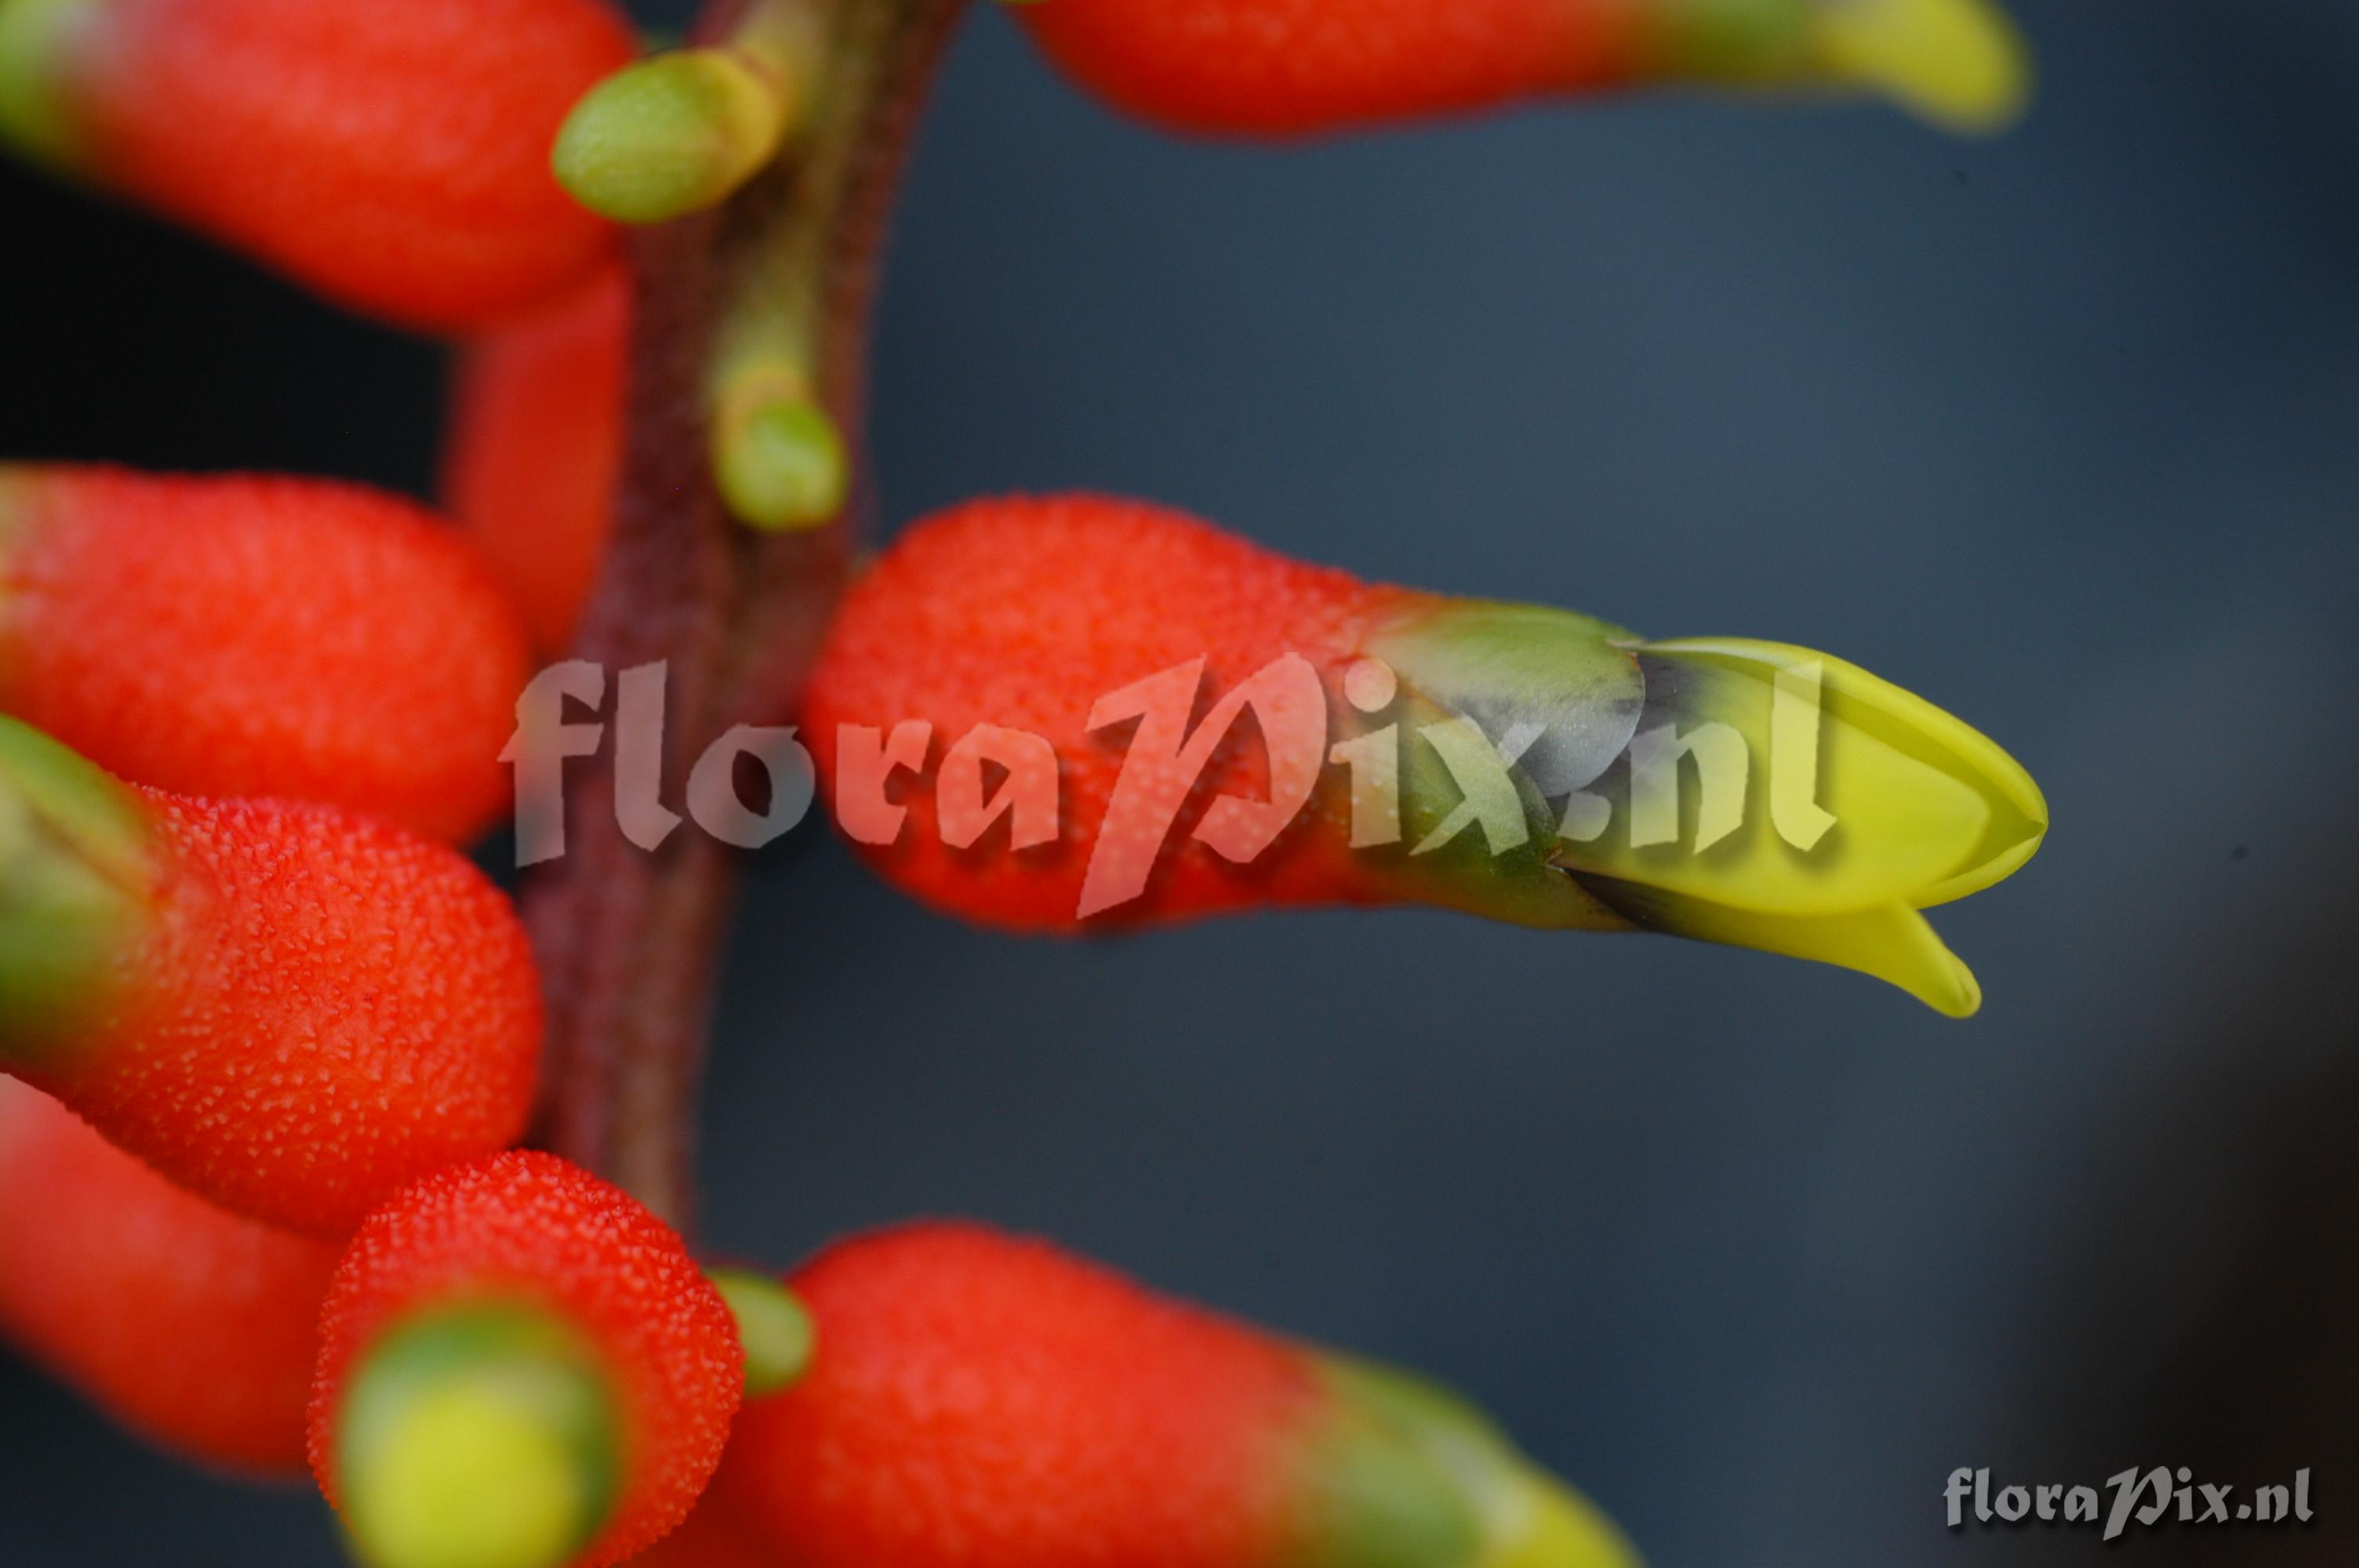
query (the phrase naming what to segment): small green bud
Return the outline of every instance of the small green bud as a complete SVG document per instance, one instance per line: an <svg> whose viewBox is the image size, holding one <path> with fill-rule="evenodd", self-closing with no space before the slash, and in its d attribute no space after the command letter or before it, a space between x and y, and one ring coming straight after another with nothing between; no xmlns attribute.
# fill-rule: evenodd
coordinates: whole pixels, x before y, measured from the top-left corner
<svg viewBox="0 0 2359 1568"><path fill-rule="evenodd" d="M745 1271L716 1268L706 1272L735 1317L745 1355L745 1392L749 1399L766 1397L792 1384L809 1368L816 1345L816 1325L807 1308L794 1293L766 1276Z"/></svg>
<svg viewBox="0 0 2359 1568"><path fill-rule="evenodd" d="M657 56L610 75L582 99L560 129L552 154L552 168L560 184L585 207L608 218L632 224L659 223L715 206L728 198L778 152L798 107L788 78L748 50L723 48L690 49Z"/></svg>
<svg viewBox="0 0 2359 1568"><path fill-rule="evenodd" d="M849 481L847 458L837 427L826 413L802 396L782 389L735 400L724 406L713 427L715 481L732 514L747 525L762 532L790 532L820 526L832 519L843 506Z"/></svg>

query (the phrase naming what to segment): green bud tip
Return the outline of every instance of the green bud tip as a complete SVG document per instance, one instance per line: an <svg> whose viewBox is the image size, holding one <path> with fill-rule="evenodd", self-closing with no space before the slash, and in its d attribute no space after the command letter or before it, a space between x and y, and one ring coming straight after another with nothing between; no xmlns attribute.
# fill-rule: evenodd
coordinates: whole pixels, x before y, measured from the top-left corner
<svg viewBox="0 0 2359 1568"><path fill-rule="evenodd" d="M781 389L729 398L714 424L712 457L716 483L733 516L761 532L792 532L823 525L842 511L848 486L848 464L842 438L829 416L798 392Z"/></svg>
<svg viewBox="0 0 2359 1568"><path fill-rule="evenodd" d="M106 979L151 909L156 875L147 812L136 794L68 748L16 719L0 717L0 1066L34 1068L76 1037L85 1021L106 1005Z"/></svg>
<svg viewBox="0 0 2359 1568"><path fill-rule="evenodd" d="M61 170L74 170L85 157L69 101L65 65L78 30L87 24L97 9L91 0L0 0L0 138L30 158Z"/></svg>
<svg viewBox="0 0 2359 1568"><path fill-rule="evenodd" d="M396 1327L370 1351L346 1394L338 1420L335 1462L341 1510L355 1555L369 1568L556 1568L581 1553L603 1526L614 1502L620 1474L618 1422L610 1391L593 1353L569 1326L544 1312L527 1307L476 1306L433 1312Z"/></svg>
<svg viewBox="0 0 2359 1568"><path fill-rule="evenodd" d="M550 164L558 180L582 205L609 219L631 224L657 224L720 204L776 155L788 133L799 105L790 77L763 55L745 48L685 49L643 60L607 77L582 98L563 124L553 148Z"/></svg>
<svg viewBox="0 0 2359 1568"><path fill-rule="evenodd" d="M1350 1357L1321 1353L1315 1362L1329 1396L1330 1415L1311 1446L1313 1561L1354 1568L1380 1563L1389 1568L1638 1568L1639 1557L1614 1525L1588 1500L1531 1465L1489 1419L1455 1394L1406 1372Z"/></svg>
<svg viewBox="0 0 2359 1568"><path fill-rule="evenodd" d="M765 1397L788 1387L809 1368L816 1345L816 1325L807 1308L793 1292L768 1277L747 1271L718 1269L707 1271L708 1278L725 1301L736 1320L745 1358L745 1392L749 1399Z"/></svg>

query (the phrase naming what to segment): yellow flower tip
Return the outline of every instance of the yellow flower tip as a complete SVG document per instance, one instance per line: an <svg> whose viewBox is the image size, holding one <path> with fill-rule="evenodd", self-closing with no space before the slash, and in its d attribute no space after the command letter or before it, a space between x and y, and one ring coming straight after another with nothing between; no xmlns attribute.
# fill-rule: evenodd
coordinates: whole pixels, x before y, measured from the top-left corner
<svg viewBox="0 0 2359 1568"><path fill-rule="evenodd" d="M1489 1514L1486 1546L1471 1568L1642 1568L1642 1559L1618 1528L1593 1503L1547 1474L1527 1465L1515 1465L1504 1474Z"/></svg>
<svg viewBox="0 0 2359 1568"><path fill-rule="evenodd" d="M1917 912L1990 886L2026 863L2045 837L2047 803L2027 772L1988 738L1923 699L1842 660L1788 645L1734 638L1634 643L1647 683L1647 701L1625 757L1582 810L1568 810L1553 859L1587 891L1637 925L1845 967L1888 980L1949 1017L1971 1015L1982 1000L1974 979Z"/></svg>
<svg viewBox="0 0 2359 1568"><path fill-rule="evenodd" d="M397 1330L371 1354L345 1401L338 1429L337 1479L341 1510L355 1555L368 1568L558 1568L580 1553L603 1526L614 1502L619 1460L614 1415L607 1390L589 1354L561 1324L535 1312L510 1309L469 1309L432 1314Z"/></svg>
<svg viewBox="0 0 2359 1568"><path fill-rule="evenodd" d="M78 30L89 23L96 9L92 0L0 0L0 139L26 157L60 170L73 170L86 156L68 100L65 65Z"/></svg>
<svg viewBox="0 0 2359 1568"><path fill-rule="evenodd" d="M713 427L714 481L732 514L745 524L760 532L791 532L818 527L833 519L844 505L850 469L841 438L831 417L798 391L783 389L741 395L725 401Z"/></svg>
<svg viewBox="0 0 2359 1568"><path fill-rule="evenodd" d="M1979 1011L1984 995L1973 971L1950 950L1919 911L1897 903L1836 915L1797 916L1767 914L1586 878L1582 880L1609 903L1647 927L1694 939L1762 951L1849 969L1889 983L1947 1018L1963 1019Z"/></svg>
<svg viewBox="0 0 2359 1568"><path fill-rule="evenodd" d="M680 50L642 60L606 78L583 97L563 124L551 153L551 168L560 184L584 207L617 222L642 225L665 222L718 205L777 153L796 109L788 78L748 51L725 48Z"/></svg>
<svg viewBox="0 0 2359 1568"><path fill-rule="evenodd" d="M766 1397L793 1384L808 1368L816 1346L816 1325L808 1309L793 1292L768 1276L745 1271L715 1268L706 1273L734 1315L745 1357L745 1395L750 1399Z"/></svg>
<svg viewBox="0 0 2359 1568"><path fill-rule="evenodd" d="M2033 74L2028 49L2009 18L1986 0L1815 0L1810 18L1810 51L1819 68L1831 79L1868 87L1943 129L1964 135L1993 135L2017 123L2027 105Z"/></svg>

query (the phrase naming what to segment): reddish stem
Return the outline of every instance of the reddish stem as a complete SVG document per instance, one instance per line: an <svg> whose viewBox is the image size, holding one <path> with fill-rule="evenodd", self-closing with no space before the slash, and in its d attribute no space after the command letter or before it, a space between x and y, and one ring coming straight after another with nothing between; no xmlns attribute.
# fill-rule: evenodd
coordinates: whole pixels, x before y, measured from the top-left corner
<svg viewBox="0 0 2359 1568"><path fill-rule="evenodd" d="M849 560L847 518L809 534L763 536L726 516L708 464L704 373L718 316L745 271L793 242L820 238L819 394L856 458L860 451L872 305L889 211L931 77L962 0L833 0L835 32L825 103L800 146L717 211L639 232L632 242L636 293L626 450L608 557L576 652L609 675L661 659L669 668L664 778L674 803L694 759L734 724L779 724L791 717ZM542 965L549 1017L540 1138L547 1147L620 1183L675 1223L689 1208L694 1106L711 995L738 871L737 855L686 822L653 854L630 845L616 824L612 743L569 779L568 854L528 880L523 904ZM747 0L718 0L700 24L699 38L723 37L744 13Z"/></svg>

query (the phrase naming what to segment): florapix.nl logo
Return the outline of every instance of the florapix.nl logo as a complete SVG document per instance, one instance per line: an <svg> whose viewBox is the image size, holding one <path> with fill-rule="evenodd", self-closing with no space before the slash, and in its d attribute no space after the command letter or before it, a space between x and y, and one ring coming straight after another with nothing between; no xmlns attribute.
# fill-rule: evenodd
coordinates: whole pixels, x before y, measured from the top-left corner
<svg viewBox="0 0 2359 1568"><path fill-rule="evenodd" d="M1442 781L1452 798L1405 852L1428 857L1473 834L1496 857L1529 847L1536 830L1519 775L1570 750L1558 725L1509 717L1493 732L1466 712L1411 722L1372 722L1397 704L1402 683L1383 660L1363 655L1342 671L1338 703L1309 659L1288 653L1207 700L1207 660L1180 663L1098 698L1085 719L1089 732L1131 731L1093 838L1075 915L1085 919L1136 899L1223 747L1243 740L1261 747L1261 795L1217 793L1196 812L1187 833L1231 863L1248 865L1274 846L1331 777L1349 798L1349 847L1369 850L1404 844L1403 781L1412 769ZM516 855L528 867L566 853L566 763L611 746L614 819L628 842L652 852L688 822L723 843L757 849L798 827L818 798L818 764L794 726L734 726L695 757L677 811L664 800L668 667L657 662L618 673L579 659L543 669L517 701L517 727L501 755L515 769ZM1759 798L1779 839L1801 854L1821 846L1837 819L1820 800L1824 666L1803 660L1775 673L1764 748L1725 721L1633 723L1619 750L1602 753L1591 740L1584 772L1573 777L1556 765L1550 825L1557 838L1585 845L1620 829L1632 849L1680 844L1701 855L1736 833ZM860 844L891 846L908 830L908 807L893 797L897 780L927 779L933 788L935 829L951 849L970 849L1004 821L1010 852L1039 848L1069 835L1062 760L1051 741L1019 727L978 722L956 736L939 736L931 720L912 717L886 726L839 725L830 795L841 829ZM766 778L766 800L757 806L740 794L741 765L750 760ZM1591 788L1611 769L1622 782L1615 795ZM1692 811L1683 802L1687 777L1695 779Z"/></svg>

